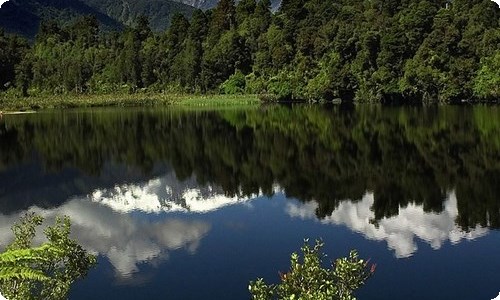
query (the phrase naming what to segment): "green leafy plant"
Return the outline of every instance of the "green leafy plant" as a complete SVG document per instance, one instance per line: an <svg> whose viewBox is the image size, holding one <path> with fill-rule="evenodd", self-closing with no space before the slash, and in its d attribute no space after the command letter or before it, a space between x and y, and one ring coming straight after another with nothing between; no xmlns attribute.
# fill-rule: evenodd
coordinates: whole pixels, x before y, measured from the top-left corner
<svg viewBox="0 0 500 300"><path fill-rule="evenodd" d="M262 278L260 278L250 283L249 290L254 300L286 299L295 300L328 300L335 299L348 300L355 299L353 292L364 284L367 279L374 273L376 265L369 266L369 262L359 258L356 251L351 251L348 257L340 258L333 263L331 268L323 268L323 259L326 255L321 252L324 243L318 239L312 248L306 240L301 250L303 254L302 260L296 252L291 255L291 268L289 272L285 273L280 273L281 283L267 285Z"/></svg>
<svg viewBox="0 0 500 300"><path fill-rule="evenodd" d="M57 218L55 224L46 228L44 232L48 242L36 247L31 246L36 233L36 228L42 224L44 218L31 213L22 217L19 222L12 227L15 236L14 240L0 256L0 289L3 295L12 300L19 299L65 299L72 283L79 278L86 276L88 271L96 262L96 257L90 254L75 241L69 238L70 230L70 222L69 217Z"/></svg>
<svg viewBox="0 0 500 300"><path fill-rule="evenodd" d="M220 85L220 92L224 94L243 94L245 87L245 75L239 70L237 70L234 74L229 77L225 82Z"/></svg>

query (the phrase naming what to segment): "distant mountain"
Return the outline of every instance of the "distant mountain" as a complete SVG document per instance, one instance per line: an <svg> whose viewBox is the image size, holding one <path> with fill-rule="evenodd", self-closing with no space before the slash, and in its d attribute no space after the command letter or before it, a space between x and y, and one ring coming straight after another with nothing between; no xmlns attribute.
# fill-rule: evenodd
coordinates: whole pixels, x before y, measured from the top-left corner
<svg viewBox="0 0 500 300"><path fill-rule="evenodd" d="M192 7L205 10L208 9L215 7L219 1L217 0L173 0L187 5L193 6Z"/></svg>
<svg viewBox="0 0 500 300"><path fill-rule="evenodd" d="M192 6L193 7L205 10L210 9L216 6L219 1L220 0L173 0L175 1ZM271 0L271 6L273 11L276 11L279 7L281 3L281 0ZM240 0L236 0L237 3Z"/></svg>
<svg viewBox="0 0 500 300"><path fill-rule="evenodd" d="M139 15L145 15L149 17L151 26L154 31L163 31L168 28L172 16L176 13L181 13L189 18L195 9L191 6L171 0L80 0L84 3L100 12L125 25L132 26Z"/></svg>
<svg viewBox="0 0 500 300"><path fill-rule="evenodd" d="M96 16L104 29L122 29L123 27L133 25L136 18L140 15L145 15L149 17L152 29L155 31L163 31L169 26L171 18L174 14L179 12L190 18L194 8L188 5L174 1L168 0L10 0L2 5L0 9L0 28L3 28L7 32L19 34L32 39L37 33L40 22L47 19L56 19L64 23L69 22L77 17L90 14Z"/></svg>

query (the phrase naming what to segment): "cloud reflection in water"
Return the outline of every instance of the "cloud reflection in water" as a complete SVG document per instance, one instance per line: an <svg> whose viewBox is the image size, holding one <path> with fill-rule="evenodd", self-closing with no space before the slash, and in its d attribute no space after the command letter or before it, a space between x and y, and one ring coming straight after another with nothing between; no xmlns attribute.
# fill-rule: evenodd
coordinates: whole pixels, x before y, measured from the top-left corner
<svg viewBox="0 0 500 300"><path fill-rule="evenodd" d="M114 210L126 213L134 211L140 211L149 213L172 212L184 212L205 213L217 210L225 206L238 204L247 202L257 197L259 195L241 196L243 195L226 196L221 188L214 187L209 185L200 188L193 178L182 183L177 182L169 176L164 176L146 182L141 184L130 184L118 185L110 189L99 189L95 191L90 195L90 199L94 202L100 203L110 207Z"/></svg>
<svg viewBox="0 0 500 300"><path fill-rule="evenodd" d="M202 238L209 232L211 225L203 221L174 218L163 215L152 221L148 215L169 212L183 212L204 213L216 210L225 206L248 202L256 197L225 196L222 189L210 186L199 187L194 177L181 183L171 174L140 183L116 185L112 188L96 190L86 197L75 198L54 209L41 209L33 206L30 210L45 217L48 223L53 223L56 216L68 215L72 223L72 236L89 251L107 257L116 270L118 276L124 278L137 272L139 263L154 263L168 258L168 251L184 248L191 253L195 252ZM0 246L5 247L12 239L10 228L24 212L7 216L0 214Z"/></svg>
<svg viewBox="0 0 500 300"><path fill-rule="evenodd" d="M398 215L378 221L378 225L372 224L376 214L370 209L374 203L374 193L367 193L359 202L343 201L331 215L319 221L326 224L344 225L356 232L362 233L366 238L374 240L385 240L389 248L395 251L396 257L400 258L409 257L417 251L416 237L428 243L434 249L439 249L448 240L453 244L459 243L462 239L472 240L487 234L489 229L478 226L468 232L463 231L455 224L455 220L458 215L457 202L455 194L451 193L443 204L444 210L440 213L428 213L424 211L422 206L411 204L406 207L400 207ZM317 202L309 202L304 204L287 203L286 211L290 216L305 219L317 219L315 212L318 206Z"/></svg>
<svg viewBox="0 0 500 300"><path fill-rule="evenodd" d="M129 214L123 214L115 211L111 208L103 205L91 202L86 199L74 199L55 209L44 210L36 207L31 210L45 217L49 223L53 223L56 216L66 215L71 218L72 226L72 236L77 239L82 246L94 253L107 257L116 270L118 277L127 277L138 271L138 264L166 259L169 251L184 248L193 254L196 250L201 239L208 233L211 227L209 223L202 221L166 218L156 221L152 221ZM0 223L1 229L0 242L2 246L7 245L12 238L9 228L23 214L19 214L7 216L0 216Z"/></svg>

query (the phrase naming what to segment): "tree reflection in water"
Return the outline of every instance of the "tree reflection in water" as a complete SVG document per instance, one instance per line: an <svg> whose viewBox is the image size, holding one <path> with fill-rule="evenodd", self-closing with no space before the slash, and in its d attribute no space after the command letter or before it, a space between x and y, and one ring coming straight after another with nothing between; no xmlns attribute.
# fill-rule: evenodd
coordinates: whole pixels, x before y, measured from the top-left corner
<svg viewBox="0 0 500 300"><path fill-rule="evenodd" d="M500 203L498 189L500 185L500 110L495 107L420 107L386 108L378 106L360 106L355 108L307 106L267 106L260 109L187 112L180 110L112 110L81 112L42 113L28 116L5 116L0 125L0 170L8 179L0 195L1 211L16 211L33 205L31 197L21 197L19 202L8 201L7 197L24 184L37 184L36 180L28 183L14 180L11 176L17 166L37 160L49 171L80 170L89 177L99 176L110 163L138 167L145 177L154 175L159 164L172 166L179 181L195 177L199 183L220 186L226 196L259 194L272 195L276 184L289 196L305 202L316 200L315 215L321 219L328 218L347 199L361 199L369 191L373 196L372 210L374 222L395 216L408 205L419 205L427 212L442 213L450 192L456 195L457 216L455 222L465 230L474 229L478 225L495 228L500 228ZM50 207L54 202L40 198L40 207ZM91 193L96 187L77 186L84 193Z"/></svg>

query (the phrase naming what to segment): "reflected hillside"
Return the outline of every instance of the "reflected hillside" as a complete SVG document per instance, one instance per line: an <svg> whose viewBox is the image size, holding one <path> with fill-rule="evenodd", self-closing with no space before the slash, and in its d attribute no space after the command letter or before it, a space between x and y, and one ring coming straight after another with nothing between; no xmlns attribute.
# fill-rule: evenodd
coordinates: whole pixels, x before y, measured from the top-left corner
<svg viewBox="0 0 500 300"><path fill-rule="evenodd" d="M14 175L22 168L36 167L41 174L70 178L65 172L73 172L76 183L81 177L94 178L105 177L107 165L121 165L138 173L127 176L118 176L106 184L102 181L78 194L88 194L98 189L102 202L122 193L117 186L132 188L138 177L144 182L162 177L159 166L172 169L179 181L194 180L199 184L220 188L225 197L248 197L261 193L272 196L276 185L280 186L287 196L316 203L315 216L327 220L346 199L361 199L368 192L374 196L370 207L375 222L398 215L402 208L418 205L426 212L439 214L445 211L449 192L455 191L457 213L454 222L466 230L482 226L500 228L500 110L496 107L426 107L384 108L377 106L364 106L348 109L341 107L280 107L269 106L254 110L204 111L189 112L172 110L156 111L110 110L86 112L43 113L27 116L4 116L0 124L0 174L3 184L0 190L0 204L7 207L7 196L21 185L45 186L38 175L28 182Z"/></svg>

